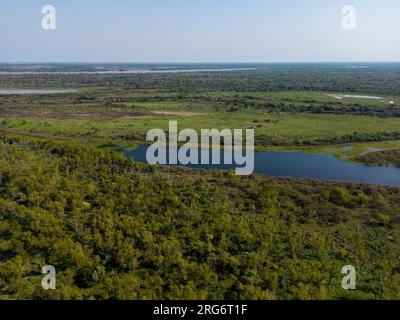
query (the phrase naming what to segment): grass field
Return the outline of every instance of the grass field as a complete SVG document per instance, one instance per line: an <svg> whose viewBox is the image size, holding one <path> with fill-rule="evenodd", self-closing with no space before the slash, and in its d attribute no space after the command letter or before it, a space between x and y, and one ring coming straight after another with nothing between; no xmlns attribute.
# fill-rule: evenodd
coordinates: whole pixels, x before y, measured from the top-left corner
<svg viewBox="0 0 400 320"><path fill-rule="evenodd" d="M274 136L278 135L289 138L320 138L350 134L355 132L368 133L395 131L400 128L400 118L379 118L364 116L338 115L287 114L275 115L249 111L239 113L217 112L207 112L203 114L191 116L171 115L159 115L155 114L147 116L112 118L88 119L30 118L10 118L0 117L0 126L4 129L10 129L17 132L33 132L60 135L78 134L84 136L91 136L111 139L118 135L133 133L138 133L144 136L147 131L153 128L159 128L167 130L169 120L178 120L178 125L181 129L190 128L197 130L204 128L232 128L241 129L252 128L256 129L256 135Z"/></svg>
<svg viewBox="0 0 400 320"><path fill-rule="evenodd" d="M388 101L394 101L396 105L400 105L400 99L392 96L379 95L380 99L348 98L336 99L325 92L232 92L228 91L190 92L176 92L157 90L128 90L100 87L90 88L82 87L77 93L49 95L1 96L0 105L3 111L0 118L0 130L4 132L45 137L74 139L80 142L95 141L130 144L144 143L147 131L156 127L167 131L169 120L178 121L178 129L192 128L198 131L205 128L255 129L256 150L279 149L289 150L298 149L297 141L313 141L319 139L329 140L355 134L381 134L400 131L400 116L372 116L356 113L368 108L385 111L389 110ZM342 144L328 143L324 146L312 147L301 146L300 149L312 152L328 152L340 157L355 157L371 150L370 148L386 150L399 147L398 141L375 141L377 142L353 143L349 150L342 149ZM330 106L329 112L317 111L324 106ZM398 107L391 107L390 112L397 112ZM355 106L359 109L353 112L348 111Z"/></svg>

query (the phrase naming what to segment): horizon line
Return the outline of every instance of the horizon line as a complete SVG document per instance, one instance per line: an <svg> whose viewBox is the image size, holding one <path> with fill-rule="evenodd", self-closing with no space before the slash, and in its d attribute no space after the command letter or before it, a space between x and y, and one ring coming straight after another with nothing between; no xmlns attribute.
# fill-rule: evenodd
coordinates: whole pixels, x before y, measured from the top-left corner
<svg viewBox="0 0 400 320"><path fill-rule="evenodd" d="M351 61L352 60L346 61L331 60L315 61L269 61L262 62L246 61L216 61L212 62L196 61L191 62L167 61L163 62L159 61L155 62L147 61L149 62L131 61L90 61L92 62L84 61L1 61L0 59L0 64L184 64L248 64L305 64L328 63L400 63L400 60L396 61L374 60L376 61L355 61L357 60Z"/></svg>

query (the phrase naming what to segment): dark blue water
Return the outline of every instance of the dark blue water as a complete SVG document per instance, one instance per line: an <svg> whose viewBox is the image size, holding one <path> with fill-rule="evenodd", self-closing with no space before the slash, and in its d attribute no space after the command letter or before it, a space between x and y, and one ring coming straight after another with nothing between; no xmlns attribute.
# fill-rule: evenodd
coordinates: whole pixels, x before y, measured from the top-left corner
<svg viewBox="0 0 400 320"><path fill-rule="evenodd" d="M301 152L283 152L269 151L263 152L255 153L255 160L254 173L262 174L270 176L283 177L306 178L325 180L331 180L355 182L400 186L400 169L392 167L368 166L354 164L342 161L331 155L310 154ZM147 163L146 158L146 151L149 145L141 145L132 151L124 150L125 155L134 159L139 162ZM234 169L236 165L214 165L187 165L190 167L206 169ZM221 152L221 159L223 159L223 152Z"/></svg>

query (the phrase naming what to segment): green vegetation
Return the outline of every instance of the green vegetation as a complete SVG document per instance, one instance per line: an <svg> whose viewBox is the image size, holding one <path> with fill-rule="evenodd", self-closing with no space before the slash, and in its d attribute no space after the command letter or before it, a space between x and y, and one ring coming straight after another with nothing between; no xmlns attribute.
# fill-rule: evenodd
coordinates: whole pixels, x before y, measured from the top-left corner
<svg viewBox="0 0 400 320"><path fill-rule="evenodd" d="M155 128L168 129L168 121L172 119L177 120L180 128L192 128L200 132L200 128L254 128L256 135L256 145L260 148L271 146L322 145L369 141L392 140L400 138L400 118L379 118L363 116L337 115L285 114L275 115L268 115L252 112L230 113L229 112L214 112L197 114L192 116L176 115L162 115L154 114L148 117L142 116L134 117L73 119L53 118L36 118L26 117L22 118L0 117L0 128L7 132L32 134L44 136L65 137L85 139L101 139L107 141L120 140L144 142L148 130Z"/></svg>
<svg viewBox="0 0 400 320"><path fill-rule="evenodd" d="M230 171L206 171L145 165L133 162L114 149L116 145L133 146L144 142L147 130L155 128L167 129L169 120L177 120L179 128L244 128L255 128L256 149L304 150L308 152L329 153L346 160L372 164L400 165L400 64L372 64L362 69L333 65L271 65L269 69L254 71L175 74L0 76L0 88L74 88L76 93L48 95L0 95L0 299L400 299L400 188L294 179L280 179L261 176L239 177ZM55 265L57 272L57 290L44 291L41 287L41 268L47 264ZM341 267L351 264L357 269L357 291L347 291L341 288ZM374 95L380 99L356 98L344 95Z"/></svg>
<svg viewBox="0 0 400 320"><path fill-rule="evenodd" d="M400 167L400 149L397 149L393 150L388 150L376 152L371 153L362 155L357 157L356 160L360 162L372 165L386 165Z"/></svg>
<svg viewBox="0 0 400 320"><path fill-rule="evenodd" d="M400 190L396 188L269 178L258 176L239 178L230 172L194 171L188 169L153 167L137 164L115 152L42 140L2 138L8 143L0 143L0 251L0 296L4 299L150 299L368 299L400 299L399 255L400 241ZM358 270L356 292L341 289L341 268L349 263ZM41 267L46 264L55 265L57 272L57 290L41 290Z"/></svg>
<svg viewBox="0 0 400 320"><path fill-rule="evenodd" d="M302 91L313 91L374 94L400 97L400 63L377 63L369 64L367 68L350 68L345 64L272 64L256 67L267 67L263 70L224 72L211 72L176 74L141 74L119 75L71 75L67 76L58 74L44 76L14 76L0 77L0 86L12 88L19 87L55 87L59 88L70 87L111 87L126 90L168 90L178 92L229 91L244 92L248 91L257 92ZM75 66L65 65L68 69Z"/></svg>
<svg viewBox="0 0 400 320"><path fill-rule="evenodd" d="M344 98L340 101L322 92L257 92L207 91L194 92L151 89L146 90L95 87L81 89L76 93L42 96L3 96L0 102L0 131L42 137L49 137L84 141L123 142L124 144L145 142L145 136L148 130L154 128L167 129L169 120L177 120L181 128L193 128L198 131L202 128L255 128L256 149L263 150L278 147L306 148L367 142L365 149L374 143L400 140L400 120L398 116L400 101L397 97L380 95L381 99ZM396 101L396 106L389 106L388 101ZM164 77L174 79L171 74ZM372 109L380 111L372 113ZM113 81L118 83L118 77Z"/></svg>

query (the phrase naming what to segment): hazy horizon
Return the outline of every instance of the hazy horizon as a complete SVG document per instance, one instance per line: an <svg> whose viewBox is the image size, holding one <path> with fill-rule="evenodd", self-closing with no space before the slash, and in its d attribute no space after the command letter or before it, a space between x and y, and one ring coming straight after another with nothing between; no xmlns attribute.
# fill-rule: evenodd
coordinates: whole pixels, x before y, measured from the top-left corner
<svg viewBox="0 0 400 320"><path fill-rule="evenodd" d="M71 1L16 0L0 4L0 40L2 44L0 63L204 63L353 63L396 62L400 60L400 22L397 14L400 10L400 2L396 0L385 0L379 3L373 0L333 0L326 2L307 0L296 2L288 0L223 0L217 1L207 0L199 1L171 0L167 1L155 0L140 1L116 0L111 3L103 0ZM52 4L56 9L56 30L43 30L41 26L43 5ZM342 28L342 7L349 4L356 8L356 30L346 30Z"/></svg>
<svg viewBox="0 0 400 320"><path fill-rule="evenodd" d="M99 61L0 61L0 65L10 64L21 65L37 65L41 64L50 65L56 65L61 64L70 65L68 64L77 65L83 64L90 65L164 65L224 65L253 65L296 64L400 64L400 60L396 61L325 61L266 61L262 62L246 61L189 61L185 62L177 61L176 62L170 61Z"/></svg>

